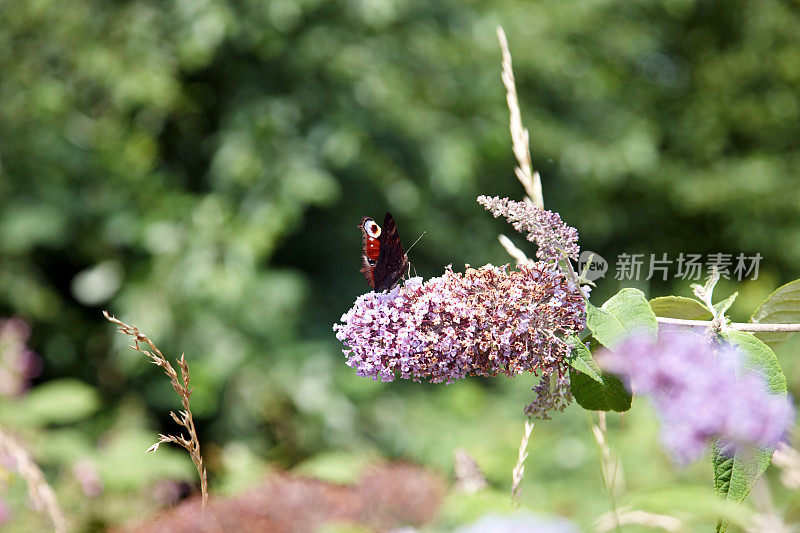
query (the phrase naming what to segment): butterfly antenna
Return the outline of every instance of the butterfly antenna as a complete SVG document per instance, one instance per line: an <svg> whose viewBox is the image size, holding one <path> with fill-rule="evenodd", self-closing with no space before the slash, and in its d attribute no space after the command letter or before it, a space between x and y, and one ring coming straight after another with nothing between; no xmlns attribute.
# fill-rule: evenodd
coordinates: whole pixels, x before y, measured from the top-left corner
<svg viewBox="0 0 800 533"><path fill-rule="evenodd" d="M407 254L419 241L422 237L426 235L427 232L426 231L422 233L406 251Z"/></svg>

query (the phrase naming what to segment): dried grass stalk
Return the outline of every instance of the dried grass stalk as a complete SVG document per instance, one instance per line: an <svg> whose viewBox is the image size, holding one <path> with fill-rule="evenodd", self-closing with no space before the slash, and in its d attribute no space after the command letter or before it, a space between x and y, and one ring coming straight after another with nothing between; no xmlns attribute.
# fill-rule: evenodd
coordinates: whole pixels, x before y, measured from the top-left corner
<svg viewBox="0 0 800 533"><path fill-rule="evenodd" d="M19 475L26 481L29 497L35 510L46 513L50 519L57 533L63 533L67 530L66 520L56 498L54 490L47 482L43 473L26 449L0 428L0 455L5 455L12 460Z"/></svg>
<svg viewBox="0 0 800 533"><path fill-rule="evenodd" d="M517 265L533 265L534 261L531 259L510 240L507 236L501 234L497 237L499 241L509 255L515 259Z"/></svg>
<svg viewBox="0 0 800 533"><path fill-rule="evenodd" d="M607 433L606 413L602 411L597 411L598 419L596 424L592 425L591 429L600 453L600 462L602 482L611 503L612 508L611 515L617 520L618 528L620 517L616 504L616 497L624 491L624 478L618 456L612 459L610 446L608 444Z"/></svg>
<svg viewBox="0 0 800 533"><path fill-rule="evenodd" d="M507 102L510 114L509 123L513 149L518 165L515 169L516 176L523 186L529 199L540 208L544 208L540 175L532 170L532 159L529 144L529 133L522 123L521 115L512 66L512 61L506 36L502 27L498 25L497 34L502 54L502 72L501 76L507 92Z"/></svg>
<svg viewBox="0 0 800 533"><path fill-rule="evenodd" d="M133 338L133 343L130 347L148 357L153 364L162 368L164 372L169 378L174 389L181 399L183 410L177 413L170 411L170 415L175 422L187 430L189 437L159 434L159 440L148 449L146 453L155 452L162 443L172 443L180 446L187 450L196 468L200 479L203 509L205 509L208 497L207 484L207 474L204 466L190 405L190 397L193 389L189 387L190 377L189 369L183 353L178 361L181 372L180 379L172 366L149 338L142 333L134 326L126 324L103 311L105 318L118 326L120 332ZM146 344L152 351L143 348L140 343Z"/></svg>
<svg viewBox="0 0 800 533"><path fill-rule="evenodd" d="M793 527L785 522L774 503L769 485L762 476L755 484L750 494L750 497L756 508L757 512L744 527L745 533L789 533L796 532L797 528Z"/></svg>
<svg viewBox="0 0 800 533"><path fill-rule="evenodd" d="M519 505L522 487L522 481L524 474L524 462L528 455L527 448L532 431L534 427L534 421L530 418L526 418L524 425L524 430L522 439L520 444L517 461L512 471L512 481L511 496L513 505Z"/></svg>
<svg viewBox="0 0 800 533"><path fill-rule="evenodd" d="M781 443L773 454L772 461L781 471L781 481L784 486L792 490L796 490L800 489L800 452L786 443Z"/></svg>

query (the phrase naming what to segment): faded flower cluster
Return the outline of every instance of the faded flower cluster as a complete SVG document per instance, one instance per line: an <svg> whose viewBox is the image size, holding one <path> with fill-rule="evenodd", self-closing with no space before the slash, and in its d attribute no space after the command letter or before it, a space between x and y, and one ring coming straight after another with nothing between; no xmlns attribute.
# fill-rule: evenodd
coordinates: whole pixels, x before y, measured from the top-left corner
<svg viewBox="0 0 800 533"><path fill-rule="evenodd" d="M346 345L347 364L356 369L358 375L391 382L398 375L404 379L452 383L469 375L492 376L502 373L512 377L528 370L541 376L536 398L527 410L535 416L546 417L549 410L563 408L570 400L568 371L565 360L571 349L563 339L581 330L585 324L585 303L580 290L552 265L541 262L512 271L488 265L479 269L467 268L464 274L454 272L449 266L443 275L424 282L417 277L388 292L362 294L334 328L338 339Z"/></svg>
<svg viewBox="0 0 800 533"><path fill-rule="evenodd" d="M42 362L40 357L26 346L31 333L31 329L28 323L18 318L0 319L0 396L9 397L16 397L25 393L30 385L30 380L38 376L42 369Z"/></svg>
<svg viewBox="0 0 800 533"><path fill-rule="evenodd" d="M512 201L507 198L491 197L481 195L476 200L492 213L495 218L502 216L506 218L518 232L525 234L528 241L536 243L537 247L536 258L545 261L558 261L567 257L578 261L580 249L577 243L578 239L578 233L576 229L565 224L558 213L542 209L529 202Z"/></svg>
<svg viewBox="0 0 800 533"><path fill-rule="evenodd" d="M622 376L632 392L648 396L654 404L661 422L661 436L664 446L670 451L677 462L684 464L700 458L711 438L720 437L726 450L733 452L756 447L774 447L783 439L794 418L793 407L785 396L770 393L763 376L743 369L741 352L729 346L716 349L702 337L685 331L671 331L661 335L657 342L645 335L633 335L611 352L606 351L598 357L598 362L607 369Z"/></svg>

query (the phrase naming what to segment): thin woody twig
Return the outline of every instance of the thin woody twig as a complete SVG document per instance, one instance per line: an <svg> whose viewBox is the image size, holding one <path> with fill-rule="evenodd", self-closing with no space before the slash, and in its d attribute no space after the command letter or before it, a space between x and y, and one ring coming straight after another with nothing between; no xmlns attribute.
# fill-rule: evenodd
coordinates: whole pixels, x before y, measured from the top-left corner
<svg viewBox="0 0 800 533"><path fill-rule="evenodd" d="M773 324L751 323L729 323L728 327L734 330L750 332L800 332L800 324ZM712 324L712 321L700 320L679 319L663 317L656 317L658 322L665 324L670 324L679 326L705 328Z"/></svg>
<svg viewBox="0 0 800 533"><path fill-rule="evenodd" d="M155 452L162 443L173 443L186 449L190 456L197 470L201 485L202 503L202 508L205 509L208 497L206 469L203 465L203 460L189 402L193 389L189 387L190 373L183 353L178 361L181 372L180 379L172 366L149 338L142 333L134 326L126 324L103 311L105 318L118 326L119 331L133 338L133 343L130 347L148 357L153 364L162 368L169 378L174 389L181 399L183 410L177 413L170 411L171 418L179 425L187 430L189 437L159 434L159 440L148 449L146 453ZM140 343L148 345L152 351L143 348Z"/></svg>

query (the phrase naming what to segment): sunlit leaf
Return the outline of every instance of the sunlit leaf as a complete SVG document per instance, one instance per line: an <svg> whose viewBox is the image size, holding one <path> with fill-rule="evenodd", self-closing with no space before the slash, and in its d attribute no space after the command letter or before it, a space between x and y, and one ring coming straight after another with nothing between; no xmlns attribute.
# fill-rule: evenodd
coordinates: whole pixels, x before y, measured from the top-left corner
<svg viewBox="0 0 800 533"><path fill-rule="evenodd" d="M666 296L654 298L649 301L650 305L656 316L670 318L692 320L711 320L713 317L706 307L696 299L678 296Z"/></svg>
<svg viewBox="0 0 800 533"><path fill-rule="evenodd" d="M599 381L583 373L570 370L570 376L572 393L577 403L585 409L596 411L612 411L623 412L629 410L631 406L632 397L619 378L610 373L602 372Z"/></svg>
<svg viewBox="0 0 800 533"><path fill-rule="evenodd" d="M570 366L598 382L602 384L601 370L593 358L589 349L584 343L577 339L572 339L573 345L573 349L569 361Z"/></svg>
<svg viewBox="0 0 800 533"><path fill-rule="evenodd" d="M716 441L712 447L712 464L714 475L714 486L716 494L724 501L730 503L740 503L747 497L756 482L769 466L774 448L767 448L758 450L750 455L738 453L732 456L725 453ZM721 334L724 339L737 347L744 355L743 368L760 373L767 382L771 393L785 396L787 392L786 378L774 353L768 346L749 333L736 331ZM727 529L727 520L719 519L716 532L721 533Z"/></svg>
<svg viewBox="0 0 800 533"><path fill-rule="evenodd" d="M640 332L655 336L657 332L657 324L653 310L641 291L637 289L624 288L598 308L590 304L587 310L587 325L592 332L594 337L606 347L613 348L621 341L634 332Z"/></svg>
<svg viewBox="0 0 800 533"><path fill-rule="evenodd" d="M751 317L751 322L762 323L800 323L800 278L784 285L775 290L758 308ZM754 335L774 350L789 339L793 332L758 332Z"/></svg>

